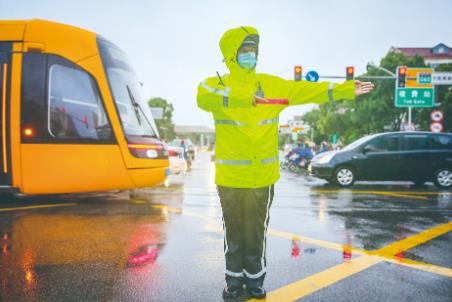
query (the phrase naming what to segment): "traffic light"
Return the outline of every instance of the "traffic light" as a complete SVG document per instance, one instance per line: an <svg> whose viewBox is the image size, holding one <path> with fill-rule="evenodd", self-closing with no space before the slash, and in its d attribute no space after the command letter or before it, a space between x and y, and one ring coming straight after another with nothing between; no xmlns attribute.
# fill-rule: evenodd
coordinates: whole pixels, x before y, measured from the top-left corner
<svg viewBox="0 0 452 302"><path fill-rule="evenodd" d="M402 88L406 86L406 82L407 68L406 66L400 66L397 68L397 72L398 78L397 76L398 87L402 87Z"/></svg>
<svg viewBox="0 0 452 302"><path fill-rule="evenodd" d="M301 81L302 79L302 67L297 65L297 66L294 67L294 80L297 81Z"/></svg>
<svg viewBox="0 0 452 302"><path fill-rule="evenodd" d="M354 68L353 66L349 66L347 67L346 68L346 80L353 80L354 78Z"/></svg>

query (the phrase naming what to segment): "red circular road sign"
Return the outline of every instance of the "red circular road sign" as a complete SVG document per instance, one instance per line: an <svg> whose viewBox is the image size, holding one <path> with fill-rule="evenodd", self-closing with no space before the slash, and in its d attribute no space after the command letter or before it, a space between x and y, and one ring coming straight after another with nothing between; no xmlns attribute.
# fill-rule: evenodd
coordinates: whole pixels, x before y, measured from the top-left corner
<svg viewBox="0 0 452 302"><path fill-rule="evenodd" d="M431 114L431 119L435 122L439 122L443 120L444 116L443 112L439 110L434 110Z"/></svg>
<svg viewBox="0 0 452 302"><path fill-rule="evenodd" d="M430 124L430 128L431 132L442 132L444 128L442 124L438 122L434 122Z"/></svg>

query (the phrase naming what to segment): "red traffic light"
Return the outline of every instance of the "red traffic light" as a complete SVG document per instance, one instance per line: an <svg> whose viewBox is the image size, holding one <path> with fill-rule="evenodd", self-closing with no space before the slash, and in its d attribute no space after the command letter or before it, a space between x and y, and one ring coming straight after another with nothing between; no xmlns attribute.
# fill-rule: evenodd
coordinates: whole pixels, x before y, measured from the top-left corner
<svg viewBox="0 0 452 302"><path fill-rule="evenodd" d="M302 66L297 65L297 66L294 67L294 80L297 81L301 81L302 77Z"/></svg>
<svg viewBox="0 0 452 302"><path fill-rule="evenodd" d="M406 66L403 66L399 67L399 75L403 76L406 75L407 69L407 67Z"/></svg>
<svg viewBox="0 0 452 302"><path fill-rule="evenodd" d="M346 80L350 80L354 79L354 68L353 66L349 66L347 67L346 68Z"/></svg>
<svg viewBox="0 0 452 302"><path fill-rule="evenodd" d="M408 66L399 66L397 70L398 70L397 82L397 86L403 88L406 86L407 67Z"/></svg>

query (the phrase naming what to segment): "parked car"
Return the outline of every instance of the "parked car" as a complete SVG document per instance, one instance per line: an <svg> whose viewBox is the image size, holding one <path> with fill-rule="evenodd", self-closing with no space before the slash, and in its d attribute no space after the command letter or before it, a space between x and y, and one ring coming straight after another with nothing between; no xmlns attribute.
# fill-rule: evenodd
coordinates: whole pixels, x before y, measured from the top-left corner
<svg viewBox="0 0 452 302"><path fill-rule="evenodd" d="M171 174L177 174L184 173L187 169L187 162L184 156L184 152L183 148L177 146L169 145L168 146L168 155L170 167Z"/></svg>
<svg viewBox="0 0 452 302"><path fill-rule="evenodd" d="M390 132L371 135L361 138L339 151L331 151L319 154L313 158L311 166L312 174L318 177L345 187L351 186L357 180L384 181L412 181L419 186L428 181L432 181L441 189L451 189L452 185L452 133L410 132Z"/></svg>

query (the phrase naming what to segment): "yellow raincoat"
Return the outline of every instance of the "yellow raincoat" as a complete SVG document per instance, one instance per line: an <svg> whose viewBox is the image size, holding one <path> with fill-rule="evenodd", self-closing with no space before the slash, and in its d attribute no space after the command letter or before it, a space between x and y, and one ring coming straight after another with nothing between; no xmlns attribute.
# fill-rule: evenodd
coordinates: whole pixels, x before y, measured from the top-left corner
<svg viewBox="0 0 452 302"><path fill-rule="evenodd" d="M247 70L240 67L237 62L237 52L245 38L249 35L258 35L257 29L250 27L240 27L226 31L220 41L220 47L226 64L230 72L220 77L216 76L208 78L198 85L197 103L200 108L212 113L215 121L216 139L216 174L215 181L218 185L237 188L257 188L274 184L279 178L278 137L278 119L280 112L289 106L311 103L321 104L331 99L354 99L355 81L347 81L342 84L326 82L317 83L287 80L271 75L260 73L256 73L255 69ZM268 99L276 99L275 104L259 104L253 106L254 95L261 93ZM288 104L282 104L285 99Z"/></svg>

